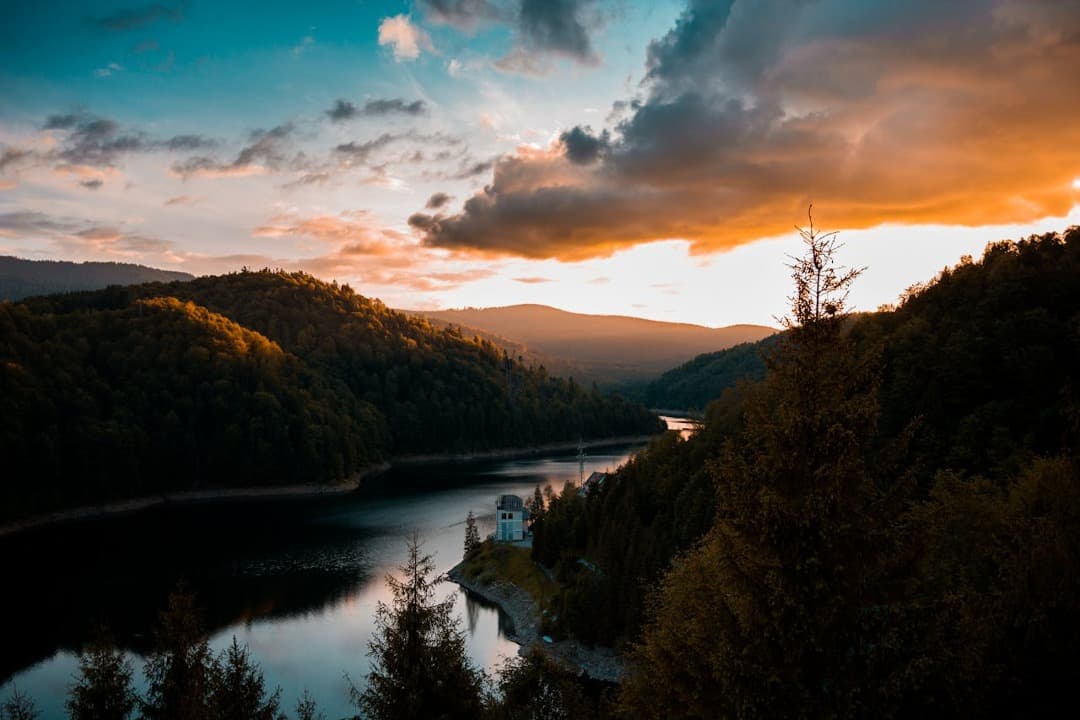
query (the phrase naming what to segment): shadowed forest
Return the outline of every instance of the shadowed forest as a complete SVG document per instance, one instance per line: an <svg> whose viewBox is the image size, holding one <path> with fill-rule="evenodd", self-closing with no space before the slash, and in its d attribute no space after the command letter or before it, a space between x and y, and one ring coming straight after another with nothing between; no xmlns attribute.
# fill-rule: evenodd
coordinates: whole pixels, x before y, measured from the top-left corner
<svg viewBox="0 0 1080 720"><path fill-rule="evenodd" d="M643 407L515 361L488 341L408 317L340 286L301 273L245 272L190 281L122 287L0 304L0 450L8 470L0 481L0 521L65 507L174 490L337 482L387 457L423 453L451 453L658 432L663 425Z"/></svg>
<svg viewBox="0 0 1080 720"><path fill-rule="evenodd" d="M550 609L550 632L627 650L633 670L619 701L630 717L657 717L678 708L678 717L889 717L939 713L968 716L1035 716L1053 713L1080 678L1080 496L1077 371L1080 366L1080 229L989 246L980 262L966 260L923 287L913 288L895 310L848 318L842 311L844 282L808 305L805 259L793 269L797 285L788 332L763 349L764 380L740 383L709 405L703 429L684 442L669 432L585 498L571 485L550 500L535 528L534 559L556 570L564 591Z"/></svg>

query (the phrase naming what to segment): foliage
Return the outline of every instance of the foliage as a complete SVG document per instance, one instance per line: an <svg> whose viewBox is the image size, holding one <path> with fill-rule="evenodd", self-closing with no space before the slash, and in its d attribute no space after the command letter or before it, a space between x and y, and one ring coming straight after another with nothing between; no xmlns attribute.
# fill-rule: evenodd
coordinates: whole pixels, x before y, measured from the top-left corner
<svg viewBox="0 0 1080 720"><path fill-rule="evenodd" d="M257 664L251 660L250 653L246 646L240 646L234 635L231 645L223 651L216 660L212 669L209 696L209 702L215 720L277 720L282 716L279 711L281 690L277 689L267 696L263 675Z"/></svg>
<svg viewBox="0 0 1080 720"><path fill-rule="evenodd" d="M214 669L214 660L203 631L194 596L187 592L180 590L169 595L167 609L161 613L158 627L155 633L155 649L148 659L144 670L147 686L146 696L141 703L141 720L194 720L213 716L210 700Z"/></svg>
<svg viewBox="0 0 1080 720"><path fill-rule="evenodd" d="M296 720L325 720L325 715L318 710L317 703L306 688L305 689L295 708Z"/></svg>
<svg viewBox="0 0 1080 720"><path fill-rule="evenodd" d="M14 688L12 694L7 700L0 704L0 720L35 720L40 714L36 709L33 700L26 695L22 693L16 688Z"/></svg>
<svg viewBox="0 0 1080 720"><path fill-rule="evenodd" d="M462 570L467 578L486 585L495 582L507 582L531 595L539 608L545 608L549 600L556 595L558 587L533 560L528 549L488 539L481 543L473 555L465 559Z"/></svg>
<svg viewBox="0 0 1080 720"><path fill-rule="evenodd" d="M305 274L263 271L33 299L22 304L0 303L0 452L9 470L0 481L0 521L64 507L169 491L340 481L390 454L464 451L590 437L654 432L659 421L642 407L546 374L544 368L524 367L500 354L492 344L404 316L340 286L323 283Z"/></svg>
<svg viewBox="0 0 1080 720"><path fill-rule="evenodd" d="M480 539L475 518L471 510L467 514L464 542L464 556L467 558L473 555L478 549L480 545Z"/></svg>
<svg viewBox="0 0 1080 720"><path fill-rule="evenodd" d="M653 408L678 409L689 411L699 411L741 381L757 381L765 376L765 364L763 356L779 338L775 335L756 342L739 344L721 351L702 354L683 364L664 372L661 376L640 387L626 389L627 396Z"/></svg>
<svg viewBox="0 0 1080 720"><path fill-rule="evenodd" d="M498 697L489 703L484 717L493 720L573 720L579 718L601 718L610 716L610 701L603 691L590 693L578 677L551 661L540 650L534 649L525 655L506 659L498 673Z"/></svg>
<svg viewBox="0 0 1080 720"><path fill-rule="evenodd" d="M88 649L80 654L78 680L71 688L66 704L71 720L126 720L136 708L137 700L132 684L132 666L123 653L115 648L106 634L102 634L93 641Z"/></svg>
<svg viewBox="0 0 1080 720"><path fill-rule="evenodd" d="M421 554L419 539L414 536L409 543L407 561L400 567L401 579L388 575L387 580L394 597L390 605L380 602L376 612L376 633L369 645L372 664L367 686L362 692L353 686L351 693L355 703L370 719L383 720L427 717L438 718L472 718L479 714L483 706L483 674L470 665L466 656L464 636L453 616L453 596L440 602L434 600L437 581L430 578L434 570L432 556Z"/></svg>

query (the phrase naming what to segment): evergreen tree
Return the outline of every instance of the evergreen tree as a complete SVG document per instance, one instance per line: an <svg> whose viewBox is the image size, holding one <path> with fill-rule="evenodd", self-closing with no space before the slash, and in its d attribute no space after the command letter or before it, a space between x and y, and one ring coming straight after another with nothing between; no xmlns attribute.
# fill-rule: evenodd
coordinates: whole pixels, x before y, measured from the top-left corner
<svg viewBox="0 0 1080 720"><path fill-rule="evenodd" d="M231 645L222 652L214 665L210 688L210 702L215 720L276 720L282 716L279 712L281 689L277 689L267 697L263 675L257 664L252 661L247 647L240 645L234 635Z"/></svg>
<svg viewBox="0 0 1080 720"><path fill-rule="evenodd" d="M72 687L66 704L71 720L126 720L134 711L137 701L132 685L132 666L121 651L115 648L103 632L80 656L79 676L76 684Z"/></svg>
<svg viewBox="0 0 1080 720"><path fill-rule="evenodd" d="M534 489L533 497L528 502L528 507L530 514L530 528L536 525L536 523L542 519L545 509L544 497L542 493L539 484Z"/></svg>
<svg viewBox="0 0 1080 720"><path fill-rule="evenodd" d="M464 552L465 558L471 557L480 546L480 539L475 518L471 510L467 514L464 544Z"/></svg>
<svg viewBox="0 0 1080 720"><path fill-rule="evenodd" d="M0 704L0 720L35 720L40 714L36 709L34 702L30 697L22 693L15 687L11 696L2 704Z"/></svg>
<svg viewBox="0 0 1080 720"><path fill-rule="evenodd" d="M387 580L394 597L390 605L380 602L376 611L376 632L369 644L372 666L366 690L351 689L352 700L367 716L376 720L388 720L420 718L474 718L481 712L483 705L483 674L471 666L466 656L464 635L453 615L454 597L439 602L435 601L435 589L439 581L430 579L435 565L430 555L421 555L419 539L414 535L408 545L408 559L400 568L401 579L388 575Z"/></svg>
<svg viewBox="0 0 1080 720"><path fill-rule="evenodd" d="M549 659L540 651L534 648L527 655L506 659L498 673L498 691L502 697L489 703L486 716L491 720L571 720L577 718L601 718L608 708L605 697L592 701L587 698L577 677Z"/></svg>
<svg viewBox="0 0 1080 720"><path fill-rule="evenodd" d="M795 288L787 333L768 360L765 384L747 401L744 432L728 442L712 468L717 490L716 523L698 548L677 563L663 583L635 658L636 670L624 690L624 703L634 714L690 717L805 716L865 716L876 700L868 668L881 660L887 614L879 608L879 594L887 588L888 515L897 510L877 482L879 469L867 462L877 422L877 363L873 354L859 356L845 334L845 298L859 270L844 270L835 265L836 235L817 233L812 226L801 234L808 251L791 265Z"/></svg>
<svg viewBox="0 0 1080 720"><path fill-rule="evenodd" d="M203 631L193 595L181 589L169 595L167 611L162 612L155 635L155 647L146 664L144 672L147 683L147 697L142 701L141 715L144 720L203 720L211 715L209 701L214 660Z"/></svg>
<svg viewBox="0 0 1080 720"><path fill-rule="evenodd" d="M325 720L325 715L318 710L317 703L311 695L306 688L298 701L295 710L297 720Z"/></svg>

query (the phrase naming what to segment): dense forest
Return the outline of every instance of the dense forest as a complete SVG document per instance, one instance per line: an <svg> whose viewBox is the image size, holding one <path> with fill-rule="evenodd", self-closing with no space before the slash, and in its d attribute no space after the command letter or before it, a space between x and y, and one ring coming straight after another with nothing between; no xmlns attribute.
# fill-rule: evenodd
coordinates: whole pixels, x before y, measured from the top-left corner
<svg viewBox="0 0 1080 720"><path fill-rule="evenodd" d="M702 354L683 364L664 372L661 376L646 383L624 386L622 390L627 397L641 402L652 408L700 412L713 400L719 397L727 388L734 387L739 381L763 379L765 372L764 354L778 341L779 336L774 335L759 341L743 343L721 351Z"/></svg>
<svg viewBox="0 0 1080 720"><path fill-rule="evenodd" d="M0 305L0 450L7 470L0 485L0 521L50 509L168 490L338 481L373 462L393 455L463 451L659 431L659 420L639 406L512 360L489 342L400 314L343 286L327 284L305 274L263 271L44 297Z"/></svg>
<svg viewBox="0 0 1080 720"><path fill-rule="evenodd" d="M942 713L976 716L1039 716L1065 701L1080 676L1080 410L1075 388L1080 365L1080 227L1064 233L990 245L980 262L965 261L907 295L896 310L854 317L843 313L843 295L851 279L828 262L817 266L837 283L814 304L803 303L814 263L794 268L798 290L789 330L765 355L765 379L732 387L708 407L704 429L684 442L669 433L584 498L573 486L550 498L535 528L534 558L555 570L565 590L551 608L549 631L628 650L632 671L621 698L629 716L903 716ZM832 246L815 235L808 254L830 261Z"/></svg>
<svg viewBox="0 0 1080 720"><path fill-rule="evenodd" d="M77 291L100 289L113 285L127 285L140 283L188 280L194 276L184 272L168 271L130 263L102 262L36 261L0 255L0 300L18 300L32 296Z"/></svg>

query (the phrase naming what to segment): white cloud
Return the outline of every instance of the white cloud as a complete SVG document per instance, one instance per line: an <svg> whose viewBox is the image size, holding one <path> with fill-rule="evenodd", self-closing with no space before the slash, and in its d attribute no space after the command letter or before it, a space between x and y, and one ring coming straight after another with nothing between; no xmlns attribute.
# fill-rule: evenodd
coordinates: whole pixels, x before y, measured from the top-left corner
<svg viewBox="0 0 1080 720"><path fill-rule="evenodd" d="M430 37L426 31L412 23L409 15L400 14L396 16L384 18L380 23L379 28L378 42L380 46L391 45L396 60L416 60L423 49L434 53L434 47Z"/></svg>
<svg viewBox="0 0 1080 720"><path fill-rule="evenodd" d="M117 72L123 70L122 66L115 62L111 62L106 66L95 70L94 73L97 77L103 78L108 77Z"/></svg>

